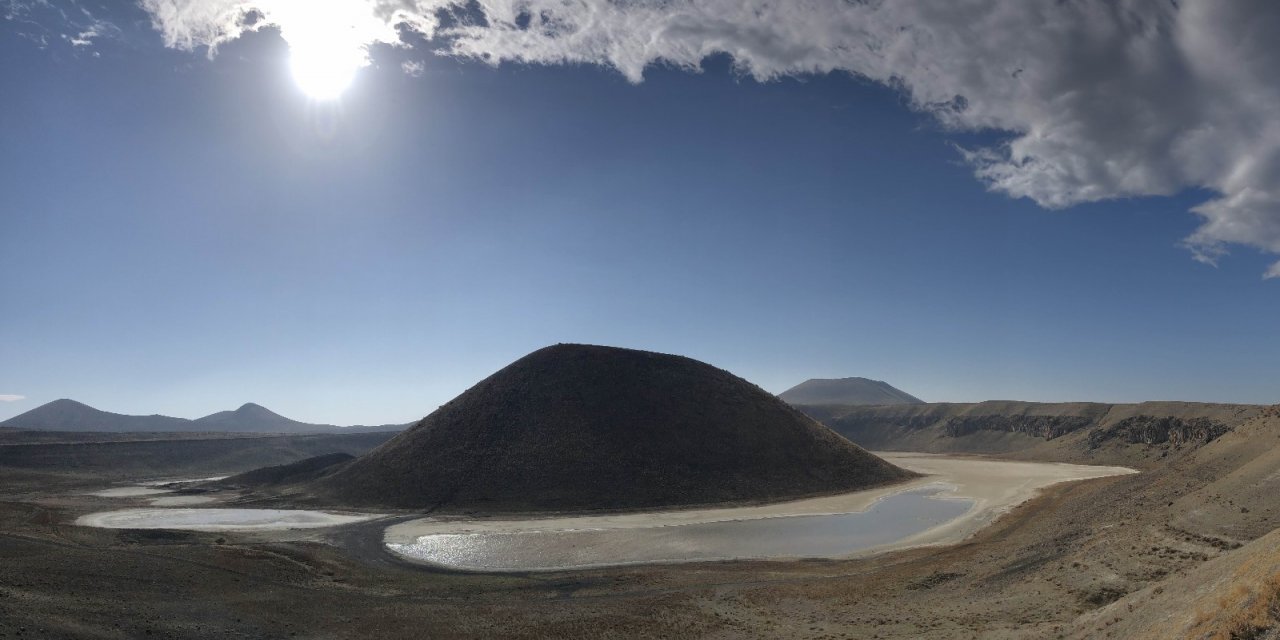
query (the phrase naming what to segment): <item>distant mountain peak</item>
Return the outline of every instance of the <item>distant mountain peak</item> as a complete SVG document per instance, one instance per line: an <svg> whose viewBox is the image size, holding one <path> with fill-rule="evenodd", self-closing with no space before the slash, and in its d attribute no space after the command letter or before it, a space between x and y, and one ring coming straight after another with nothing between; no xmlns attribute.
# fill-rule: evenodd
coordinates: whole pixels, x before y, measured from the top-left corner
<svg viewBox="0 0 1280 640"><path fill-rule="evenodd" d="M779 398L793 405L879 405L902 404L923 404L922 400L902 391L883 381L860 377L845 377L847 378L824 379L818 378L810 379L780 394Z"/></svg>
<svg viewBox="0 0 1280 640"><path fill-rule="evenodd" d="M333 425L304 423L284 417L256 403L246 403L235 410L221 411L195 420L159 415L126 415L103 411L74 400L63 398L42 405L0 423L0 427L33 430L101 432L186 432L201 431L226 432L303 433L328 432L344 429ZM408 425L381 425L373 427L355 427L361 430L398 430Z"/></svg>
<svg viewBox="0 0 1280 640"><path fill-rule="evenodd" d="M40 430L93 431L181 431L191 421L162 415L142 416L130 416L103 411L74 400L63 398L47 403L3 422L3 426L25 429Z"/></svg>
<svg viewBox="0 0 1280 640"><path fill-rule="evenodd" d="M242 405L234 411L235 413L244 415L245 414L253 415L283 417L278 414L263 406L255 403L250 402Z"/></svg>
<svg viewBox="0 0 1280 640"><path fill-rule="evenodd" d="M61 398L42 405L42 407L55 408L66 408L87 409L96 411L98 410L86 404L67 398Z"/></svg>
<svg viewBox="0 0 1280 640"><path fill-rule="evenodd" d="M852 376L848 377L827 379L821 378L812 378L807 380L801 384L820 383L862 383L879 386L892 386L883 381L864 377Z"/></svg>
<svg viewBox="0 0 1280 640"><path fill-rule="evenodd" d="M292 420L255 403L250 402L242 405L235 410L218 412L195 420L196 424L213 425L218 425L229 430L242 431L265 430L300 430L316 426Z"/></svg>

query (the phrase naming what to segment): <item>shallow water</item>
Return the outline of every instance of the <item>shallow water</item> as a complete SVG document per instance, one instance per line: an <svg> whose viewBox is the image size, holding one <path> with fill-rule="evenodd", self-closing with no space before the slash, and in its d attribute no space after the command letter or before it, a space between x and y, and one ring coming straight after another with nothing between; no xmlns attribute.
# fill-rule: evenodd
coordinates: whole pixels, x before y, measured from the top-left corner
<svg viewBox="0 0 1280 640"><path fill-rule="evenodd" d="M178 495L176 496L163 496L149 500L150 505L156 507L164 507L187 506L214 502L218 499L210 496L192 495Z"/></svg>
<svg viewBox="0 0 1280 640"><path fill-rule="evenodd" d="M971 499L937 497L947 487L933 485L887 496L862 512L827 515L789 516L681 525L585 530L561 530L425 535L410 544L387 543L389 550L413 560L465 570L496 571L547 570L644 563L701 561L731 559L808 558L841 557L908 538L964 515L975 503Z"/></svg>
<svg viewBox="0 0 1280 640"><path fill-rule="evenodd" d="M182 478L151 480L138 482L131 486L113 488L87 493L91 496L113 498L138 497L164 494L173 492L174 488L163 488L169 485L183 483L192 483L219 480L227 476L204 478ZM179 502L169 503L175 506L181 504L195 504L203 501ZM153 501L152 504L159 504Z"/></svg>
<svg viewBox="0 0 1280 640"><path fill-rule="evenodd" d="M141 486L133 486L129 487L121 487L92 492L86 495L111 498L134 497L164 494L172 492L170 490Z"/></svg>
<svg viewBox="0 0 1280 640"><path fill-rule="evenodd" d="M176 478L152 480L140 482L136 483L143 486L157 486L180 483L188 483L214 481L223 479L229 476L214 476L216 477L192 478Z"/></svg>
<svg viewBox="0 0 1280 640"><path fill-rule="evenodd" d="M142 508L96 513L83 516L76 521L78 525L105 528L130 529L179 529L203 531L259 530L277 530L326 527L368 520L378 516L369 514L339 514L305 510L196 508L186 509Z"/></svg>

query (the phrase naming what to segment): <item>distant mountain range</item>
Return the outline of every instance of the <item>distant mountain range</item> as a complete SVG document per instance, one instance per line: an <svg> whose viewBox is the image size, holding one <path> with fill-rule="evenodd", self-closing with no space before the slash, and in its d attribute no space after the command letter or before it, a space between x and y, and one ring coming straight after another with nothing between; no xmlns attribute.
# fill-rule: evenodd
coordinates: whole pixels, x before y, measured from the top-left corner
<svg viewBox="0 0 1280 640"><path fill-rule="evenodd" d="M233 432L256 433L299 433L397 431L406 428L409 424L340 427L335 425L304 423L282 416L254 403L248 403L232 411L223 411L193 420L160 415L137 416L106 412L73 400L60 398L0 423L0 427L34 430L93 432Z"/></svg>
<svg viewBox="0 0 1280 640"><path fill-rule="evenodd" d="M890 385L885 382L858 377L836 379L810 379L780 394L779 398L792 405L874 405L923 404L923 401Z"/></svg>

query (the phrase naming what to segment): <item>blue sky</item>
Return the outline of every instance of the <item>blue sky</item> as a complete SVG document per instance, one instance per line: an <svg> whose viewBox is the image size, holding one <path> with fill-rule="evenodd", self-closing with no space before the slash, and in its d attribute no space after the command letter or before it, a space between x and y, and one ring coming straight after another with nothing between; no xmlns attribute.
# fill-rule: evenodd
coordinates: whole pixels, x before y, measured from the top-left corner
<svg viewBox="0 0 1280 640"><path fill-rule="evenodd" d="M33 43L20 20L0 24L0 166L4 173L0 210L0 392L25 398L0 404L0 420L64 396L110 411L196 417L252 400L296 419L347 424L415 420L514 358L555 342L588 342L683 354L718 365L777 393L809 377L863 376L881 379L932 402L994 399L1130 401L1165 399L1263 403L1278 402L1280 283L1259 277L1275 259L1265 247L1238 246L1215 267L1193 260L1185 242L1205 221L1189 211L1223 192L1210 185L1182 185L1171 195L1120 195L1053 209L980 179L959 150L998 146L1019 132L949 126L914 103L910 92L841 71L755 79L726 55L712 55L697 74L666 63L648 67L640 84L605 64L490 64L379 44L337 103L310 100L290 77L288 45L272 27L222 43L215 57L167 47L136 6L103 15L121 30L88 46Z"/></svg>

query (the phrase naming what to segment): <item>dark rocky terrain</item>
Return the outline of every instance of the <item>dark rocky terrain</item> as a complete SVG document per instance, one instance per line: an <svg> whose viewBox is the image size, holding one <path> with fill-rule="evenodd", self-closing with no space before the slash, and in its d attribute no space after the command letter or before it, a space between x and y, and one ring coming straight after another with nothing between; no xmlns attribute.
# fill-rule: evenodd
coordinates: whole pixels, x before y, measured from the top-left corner
<svg viewBox="0 0 1280 640"><path fill-rule="evenodd" d="M858 377L836 379L810 379L779 394L779 398L792 405L875 405L922 404L923 401L882 381Z"/></svg>
<svg viewBox="0 0 1280 640"><path fill-rule="evenodd" d="M401 508L492 511L618 509L768 500L842 492L889 483L913 476L855 446L758 387L715 367L684 357L598 346L559 345L538 350L493 374L381 447L303 488L305 492L339 504Z"/></svg>
<svg viewBox="0 0 1280 640"><path fill-rule="evenodd" d="M255 469L228 477L217 483L229 487L261 487L287 483L304 482L314 480L322 474L331 470L336 466L355 460L355 455L343 452L338 452L308 458L294 462Z"/></svg>
<svg viewBox="0 0 1280 640"><path fill-rule="evenodd" d="M45 404L0 423L0 427L29 430L91 432L160 432L167 433L190 432L287 433L312 433L329 432L352 433L358 431L398 431L409 425L390 425L341 427L333 425L305 423L287 418L254 403L247 403L235 410L218 412L195 420L159 415L136 416L106 412L73 400L59 399Z"/></svg>

